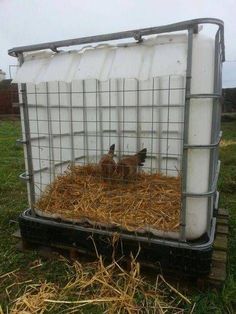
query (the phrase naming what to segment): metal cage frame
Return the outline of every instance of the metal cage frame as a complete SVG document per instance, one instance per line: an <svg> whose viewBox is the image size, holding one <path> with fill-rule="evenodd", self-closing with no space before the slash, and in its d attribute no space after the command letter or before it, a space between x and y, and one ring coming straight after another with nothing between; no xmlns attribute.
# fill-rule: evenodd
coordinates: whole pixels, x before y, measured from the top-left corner
<svg viewBox="0 0 236 314"><path fill-rule="evenodd" d="M127 239L134 238L141 242L148 242L167 245L173 247L190 248L194 250L200 250L211 247L214 239L215 223L215 219L209 208L218 208L219 193L217 191L217 182L219 173L220 165L218 161L218 148L221 136L220 127L220 113L221 81L222 77L221 70L221 64L225 60L224 37L224 25L223 21L213 18L201 18L162 26L121 32L59 41L19 47L10 49L7 54L18 58L20 65L24 62L24 53L29 52L48 49L58 53L58 48L62 47L117 40L127 38L134 38L137 42L141 42L143 36L181 31L187 31L188 35L187 48L187 63L185 93L184 124L184 130L182 166L183 171L182 184L182 205L180 219L180 238L176 240L166 239L160 239L149 237L143 237L137 234L133 235L121 233L121 238ZM199 24L212 24L218 26L215 36L214 84L214 92L211 94L191 94L191 76L192 56L193 34L198 33L198 28ZM189 104L192 98L204 99L203 98L213 99L212 117L217 117L217 119L212 119L211 134L211 143L208 145L189 145L188 140ZM207 193L190 193L186 192L186 174L188 150L197 148L210 149L210 170L208 188ZM195 243L188 242L186 239L185 229L186 217L186 199L188 196L197 197L208 197L208 214L207 241L202 241ZM30 189L31 216L27 218L31 221L43 221L44 223L57 224L59 222L49 221L36 217L33 206L35 200L34 189L34 173L32 161L32 152L30 133L28 105L27 100L26 84L21 84L22 102L25 132L25 140L23 143L26 147L28 173L21 176L22 179L28 180ZM68 228L76 228L83 231L105 235L112 235L112 231L95 229L72 225L68 227L67 223ZM61 226L65 224L60 222Z"/></svg>

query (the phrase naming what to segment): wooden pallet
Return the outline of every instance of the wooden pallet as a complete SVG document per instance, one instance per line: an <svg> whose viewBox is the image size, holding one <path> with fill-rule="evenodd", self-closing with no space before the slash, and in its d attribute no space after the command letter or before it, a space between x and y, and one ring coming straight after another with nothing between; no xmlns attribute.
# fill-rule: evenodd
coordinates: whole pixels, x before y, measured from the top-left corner
<svg viewBox="0 0 236 314"><path fill-rule="evenodd" d="M216 233L212 258L212 264L211 271L206 281L211 285L216 286L222 286L226 278L227 272L227 254L228 246L229 224L229 215L228 210L224 209L219 209L216 222Z"/></svg>
<svg viewBox="0 0 236 314"><path fill-rule="evenodd" d="M197 285L201 290L210 285L218 288L222 286L226 278L227 254L229 229L228 224L229 215L227 210L223 209L219 209L217 217L216 228L216 234L212 258L212 264L210 274L206 277L201 277L197 279ZM29 243L21 238L20 230L18 230L12 235L20 240L19 241L16 248L22 251L29 250L37 250L38 254L43 257L49 259L53 259L58 258L59 255L63 255L71 259L82 258L83 260L86 259L94 258L95 254L88 254L88 252L82 251L78 249L65 247L61 246L55 247L48 247L33 243ZM157 270L157 265L146 263L142 266L153 270ZM176 274L170 273L172 279L177 278L181 278Z"/></svg>

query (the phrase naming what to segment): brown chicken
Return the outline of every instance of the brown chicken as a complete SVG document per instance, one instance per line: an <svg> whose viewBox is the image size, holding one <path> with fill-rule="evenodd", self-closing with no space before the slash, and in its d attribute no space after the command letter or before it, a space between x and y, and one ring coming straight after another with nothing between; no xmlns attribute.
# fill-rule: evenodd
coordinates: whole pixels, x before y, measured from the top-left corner
<svg viewBox="0 0 236 314"><path fill-rule="evenodd" d="M115 171L116 167L116 163L113 158L114 157L115 145L114 143L113 145L111 145L108 153L102 156L102 157L99 163L100 168L103 179L110 178Z"/></svg>
<svg viewBox="0 0 236 314"><path fill-rule="evenodd" d="M117 173L125 179L134 175L137 173L138 166L143 166L144 163L146 158L147 151L146 147L136 154L135 155L126 157L121 160L117 163Z"/></svg>

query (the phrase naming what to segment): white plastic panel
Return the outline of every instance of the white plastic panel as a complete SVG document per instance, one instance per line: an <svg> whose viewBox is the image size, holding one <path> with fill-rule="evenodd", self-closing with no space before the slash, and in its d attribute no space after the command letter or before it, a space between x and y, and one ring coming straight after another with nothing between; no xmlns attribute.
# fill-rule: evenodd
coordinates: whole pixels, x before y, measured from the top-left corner
<svg viewBox="0 0 236 314"><path fill-rule="evenodd" d="M116 46L106 45L84 48L80 51L76 51L53 53L42 54L42 52L27 54L24 62L17 72L14 82L23 83L29 82L34 83L57 81L71 82L73 80L97 79L101 81L113 78L135 78L141 80L147 80L153 77L168 75L183 75L186 68L186 56L187 52L186 41L186 35L174 35L172 36L165 35L161 36L155 36L138 44L125 44Z"/></svg>

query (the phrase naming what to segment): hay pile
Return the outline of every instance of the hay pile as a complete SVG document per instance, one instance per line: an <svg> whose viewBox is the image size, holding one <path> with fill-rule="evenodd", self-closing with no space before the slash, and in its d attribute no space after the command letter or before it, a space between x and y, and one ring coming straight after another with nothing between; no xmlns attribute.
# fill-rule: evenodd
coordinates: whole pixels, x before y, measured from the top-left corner
<svg viewBox="0 0 236 314"><path fill-rule="evenodd" d="M140 274L140 265L136 262L135 257L131 259L130 269L128 271L122 267L120 262L114 260L111 264L105 265L101 257L98 257L97 261L92 263L82 264L76 261L72 265L67 262L67 280L60 286L53 283L45 282L26 286L24 293L11 302L10 314L27 313L83 313L83 308L86 313L92 312L105 313L169 313L180 314L185 312L184 308L192 306L191 301L164 279L162 275L158 275L156 281L152 284L145 281Z"/></svg>
<svg viewBox="0 0 236 314"><path fill-rule="evenodd" d="M43 313L46 311L47 307L47 303L45 303L45 299L48 298L52 298L56 296L57 288L54 284L45 282L41 282L43 283L36 284L32 284L25 287L25 290L23 294L19 297L13 301L13 305L11 309L10 314L17 314L22 313L26 314L31 313Z"/></svg>
<svg viewBox="0 0 236 314"><path fill-rule="evenodd" d="M177 231L179 227L180 204L181 200L180 193L181 186L180 178L169 177L159 174L152 174L140 173L133 181L125 182L120 180L115 176L110 180L103 181L99 169L96 165L86 165L70 167L64 175L57 177L53 184L48 187L36 204L36 209L38 209L46 214L51 214L66 220L70 219L80 222L87 222L93 225L100 226L120 227L129 231L136 231L141 232L157 230L170 231Z"/></svg>

